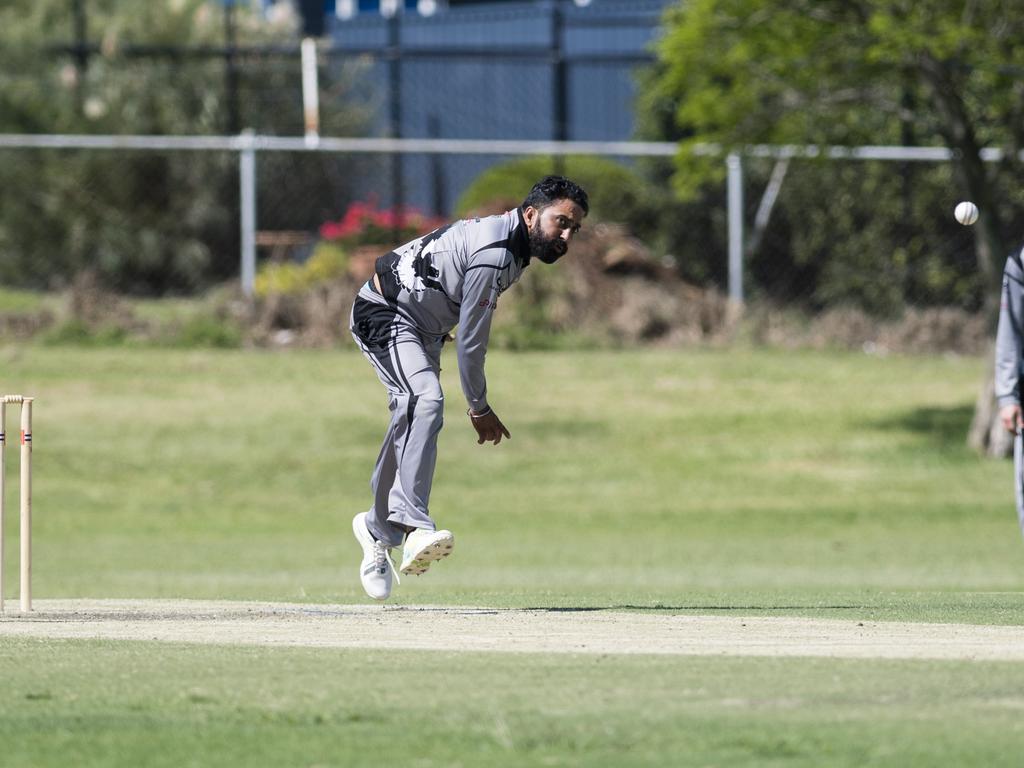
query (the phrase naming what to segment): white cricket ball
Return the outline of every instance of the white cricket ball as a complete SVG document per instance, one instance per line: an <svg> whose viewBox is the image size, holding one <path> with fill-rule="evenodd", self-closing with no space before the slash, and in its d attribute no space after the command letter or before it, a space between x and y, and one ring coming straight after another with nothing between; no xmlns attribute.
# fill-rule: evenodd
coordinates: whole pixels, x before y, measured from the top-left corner
<svg viewBox="0 0 1024 768"><path fill-rule="evenodd" d="M957 204L955 208L954 215L957 221L963 225L972 225L977 221L979 213L978 207L973 203L968 201L964 201Z"/></svg>

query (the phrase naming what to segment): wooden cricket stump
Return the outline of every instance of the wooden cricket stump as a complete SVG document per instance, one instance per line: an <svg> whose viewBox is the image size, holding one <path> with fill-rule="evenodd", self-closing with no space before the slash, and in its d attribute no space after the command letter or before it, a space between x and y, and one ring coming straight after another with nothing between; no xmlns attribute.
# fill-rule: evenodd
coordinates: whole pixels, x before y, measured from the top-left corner
<svg viewBox="0 0 1024 768"><path fill-rule="evenodd" d="M20 454L20 525L19 529L20 551L20 611L31 612L31 497L32 411L33 398L19 395L0 396L0 612L4 611L5 584L4 579L5 570L6 476L6 408L9 403L21 405Z"/></svg>

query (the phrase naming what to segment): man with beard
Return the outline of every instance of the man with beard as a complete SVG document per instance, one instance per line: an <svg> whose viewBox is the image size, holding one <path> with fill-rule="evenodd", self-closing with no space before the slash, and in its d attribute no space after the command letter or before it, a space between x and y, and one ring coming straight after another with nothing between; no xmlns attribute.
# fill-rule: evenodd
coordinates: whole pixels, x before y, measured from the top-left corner
<svg viewBox="0 0 1024 768"><path fill-rule="evenodd" d="M549 265L563 256L589 210L587 193L574 182L559 176L548 176L534 185L520 207L495 216L457 221L395 249L377 260L374 276L361 288L351 312L351 332L388 392L391 418L372 476L373 506L353 518L353 532L363 551L359 577L369 597L383 601L390 596L395 569L389 550L403 546L400 573L418 575L452 551L455 539L449 530L438 530L428 511L438 436L443 420L443 395L439 379L441 349L451 330L458 324L456 344L462 389L468 403L467 415L480 443L498 444L511 435L488 402L484 364L492 317L500 294L516 282L533 257Z"/></svg>

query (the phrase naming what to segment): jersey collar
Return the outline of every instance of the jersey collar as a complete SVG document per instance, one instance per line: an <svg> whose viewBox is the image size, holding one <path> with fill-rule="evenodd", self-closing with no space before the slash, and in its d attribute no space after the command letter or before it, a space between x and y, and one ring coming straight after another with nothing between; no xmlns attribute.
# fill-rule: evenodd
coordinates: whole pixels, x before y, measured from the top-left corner
<svg viewBox="0 0 1024 768"><path fill-rule="evenodd" d="M531 260L528 228L525 221L522 208L517 208L515 212L518 218L518 226L513 231L510 238L510 249L517 263L521 268L525 268Z"/></svg>

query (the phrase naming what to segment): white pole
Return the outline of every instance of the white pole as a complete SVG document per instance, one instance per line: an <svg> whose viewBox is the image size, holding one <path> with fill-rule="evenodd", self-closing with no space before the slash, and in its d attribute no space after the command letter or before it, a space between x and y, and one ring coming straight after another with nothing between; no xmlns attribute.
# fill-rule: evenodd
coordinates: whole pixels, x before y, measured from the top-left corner
<svg viewBox="0 0 1024 768"><path fill-rule="evenodd" d="M742 190L743 180L741 159L737 153L731 153L727 156L728 226L729 297L735 304L742 304L744 300L743 291L743 195Z"/></svg>
<svg viewBox="0 0 1024 768"><path fill-rule="evenodd" d="M0 397L0 614L4 609L4 569L5 533L5 507L6 485L5 456L6 434L6 401Z"/></svg>
<svg viewBox="0 0 1024 768"><path fill-rule="evenodd" d="M315 38L307 37L302 40L301 47L302 79L305 134L306 146L315 147L319 139L318 77L316 43Z"/></svg>
<svg viewBox="0 0 1024 768"><path fill-rule="evenodd" d="M31 488L32 422L32 398L23 398L21 406L21 447L20 492L21 501L20 518L20 608L23 613L31 611Z"/></svg>
<svg viewBox="0 0 1024 768"><path fill-rule="evenodd" d="M250 129L242 133L243 144L240 153L240 209L241 231L241 283L243 294L250 299L254 293L256 262L255 232L256 228L256 167L254 134Z"/></svg>

